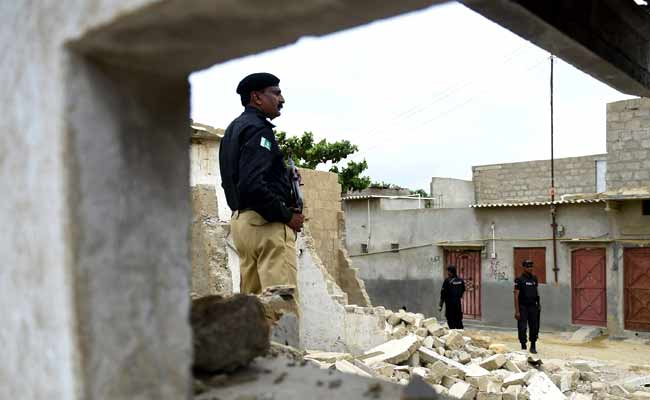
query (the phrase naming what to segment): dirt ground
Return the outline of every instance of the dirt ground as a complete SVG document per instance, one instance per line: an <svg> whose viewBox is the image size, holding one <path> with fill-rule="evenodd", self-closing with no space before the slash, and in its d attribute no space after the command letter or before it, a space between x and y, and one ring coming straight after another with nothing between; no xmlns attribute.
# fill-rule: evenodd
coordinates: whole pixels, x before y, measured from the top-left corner
<svg viewBox="0 0 650 400"><path fill-rule="evenodd" d="M537 344L538 354L542 359L586 360L602 363L604 371L610 370L611 378L606 380L612 381L637 376L650 376L650 345L646 339L609 340L605 335L585 344L576 344L569 342L567 333L541 333ZM471 330L493 338L493 342L506 344L513 352L520 349L516 331Z"/></svg>

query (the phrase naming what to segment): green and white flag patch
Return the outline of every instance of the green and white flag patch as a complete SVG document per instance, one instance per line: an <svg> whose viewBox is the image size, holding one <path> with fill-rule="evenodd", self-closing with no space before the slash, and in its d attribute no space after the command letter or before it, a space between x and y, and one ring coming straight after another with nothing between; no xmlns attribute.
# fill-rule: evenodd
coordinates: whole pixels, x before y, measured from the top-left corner
<svg viewBox="0 0 650 400"><path fill-rule="evenodd" d="M261 140L260 145L270 151L271 149L271 141L264 137L262 137Z"/></svg>

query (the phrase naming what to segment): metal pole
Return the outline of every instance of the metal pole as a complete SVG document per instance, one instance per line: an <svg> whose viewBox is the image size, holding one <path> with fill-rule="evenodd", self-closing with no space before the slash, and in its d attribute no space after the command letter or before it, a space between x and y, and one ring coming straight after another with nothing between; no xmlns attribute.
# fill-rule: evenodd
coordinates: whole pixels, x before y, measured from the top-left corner
<svg viewBox="0 0 650 400"><path fill-rule="evenodd" d="M550 191L551 201L551 218L553 257L553 262L554 282L556 286L559 283L558 276L559 269L557 263L557 234L556 211L556 207L554 203L555 199L554 168L554 57L552 54L550 57L550 119L551 153L551 187Z"/></svg>

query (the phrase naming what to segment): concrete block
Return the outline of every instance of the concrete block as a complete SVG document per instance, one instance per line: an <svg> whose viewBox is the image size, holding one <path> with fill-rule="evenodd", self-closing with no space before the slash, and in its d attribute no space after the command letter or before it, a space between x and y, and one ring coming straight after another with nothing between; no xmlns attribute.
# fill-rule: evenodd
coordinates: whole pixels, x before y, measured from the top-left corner
<svg viewBox="0 0 650 400"><path fill-rule="evenodd" d="M414 335L408 335L400 339L396 339L389 341L366 352L365 354L369 354L377 352L381 352L381 354L364 360L366 364L371 365L380 361L397 364L408 359L420 346L420 339Z"/></svg>
<svg viewBox="0 0 650 400"><path fill-rule="evenodd" d="M507 361L504 355L500 354L496 354L496 355L489 357L479 364L481 367L489 371L498 369L502 367L506 362Z"/></svg>
<svg viewBox="0 0 650 400"><path fill-rule="evenodd" d="M471 361L471 357L470 354L464 351L459 351L458 354L458 362L460 362L462 364L467 364Z"/></svg>
<svg viewBox="0 0 650 400"><path fill-rule="evenodd" d="M515 385L519 386L523 386L526 383L527 373L514 373L512 374L507 378L503 380L503 387L515 386Z"/></svg>
<svg viewBox="0 0 650 400"><path fill-rule="evenodd" d="M448 396L449 392L449 389L439 384L433 384L432 387L437 394L443 396Z"/></svg>
<svg viewBox="0 0 650 400"><path fill-rule="evenodd" d="M476 400L502 400L503 398L501 393L491 393L479 392L476 396Z"/></svg>
<svg viewBox="0 0 650 400"><path fill-rule="evenodd" d="M395 369L395 365L383 362L377 362L370 366L369 368L373 371L374 375L377 375L382 376L386 378L391 378L393 375Z"/></svg>
<svg viewBox="0 0 650 400"><path fill-rule="evenodd" d="M507 360L503 367L504 368L509 371L515 373L517 373L522 372L520 368L511 360Z"/></svg>
<svg viewBox="0 0 650 400"><path fill-rule="evenodd" d="M464 370L461 369L453 366L448 366L447 373L449 376L460 377L458 378L463 379L465 378L465 374Z"/></svg>
<svg viewBox="0 0 650 400"><path fill-rule="evenodd" d="M362 369L356 366L349 361L345 360L336 361L334 365L337 370L344 373L353 374L365 377L369 377L373 376Z"/></svg>
<svg viewBox="0 0 650 400"><path fill-rule="evenodd" d="M476 365L468 365L466 366L458 362L452 360L446 357L442 356L435 352L425 347L421 347L417 350L419 351L422 362L435 364L435 362L440 361L444 363L449 368L455 368L459 370L466 376L477 376L488 375L490 372ZM447 372L451 373L452 371Z"/></svg>
<svg viewBox="0 0 650 400"><path fill-rule="evenodd" d="M546 373L541 372L534 375L529 381L526 390L530 400L566 400L566 397L562 393L553 383Z"/></svg>
<svg viewBox="0 0 650 400"><path fill-rule="evenodd" d="M399 312L395 313L390 313L387 318L387 322L392 326L396 326L397 325L402 321L401 316L402 314Z"/></svg>
<svg viewBox="0 0 650 400"><path fill-rule="evenodd" d="M638 400L645 400L650 399L650 392L641 391L637 391L629 394L629 399Z"/></svg>
<svg viewBox="0 0 650 400"><path fill-rule="evenodd" d="M432 336L428 336L424 338L422 342L423 346L424 346L430 349L433 349L434 338Z"/></svg>
<svg viewBox="0 0 650 400"><path fill-rule="evenodd" d="M415 367L411 369L411 374L412 376L415 375L419 376L423 378L427 377L429 375L429 371L427 368L423 367Z"/></svg>
<svg viewBox="0 0 650 400"><path fill-rule="evenodd" d="M576 388L580 377L580 373L576 371L569 371L565 370L561 371L557 374L559 377L559 384L558 386L562 392L564 392L577 389Z"/></svg>
<svg viewBox="0 0 650 400"><path fill-rule="evenodd" d="M331 352L313 351L307 350L307 353L304 357L305 359L328 363L334 363L340 360L352 360L353 356L349 353L335 352Z"/></svg>
<svg viewBox="0 0 650 400"><path fill-rule="evenodd" d="M449 396L453 399L468 400L472 400L475 396L477 391L474 387L467 383L463 382L458 382L452 386L449 390Z"/></svg>
<svg viewBox="0 0 650 400"><path fill-rule="evenodd" d="M408 359L406 364L412 367L420 367L421 363L419 352L415 351L414 351Z"/></svg>
<svg viewBox="0 0 650 400"><path fill-rule="evenodd" d="M438 322L436 318L428 318L423 320L421 326L426 328L429 329L429 327L438 326L439 326Z"/></svg>
<svg viewBox="0 0 650 400"><path fill-rule="evenodd" d="M443 326L436 323L434 324L430 324L426 327L430 334L435 337L440 337L446 335L448 331L448 329Z"/></svg>
<svg viewBox="0 0 650 400"><path fill-rule="evenodd" d="M416 318L415 314L411 313L403 313L401 316L402 322L403 320L406 324L413 325L415 324Z"/></svg>
<svg viewBox="0 0 650 400"><path fill-rule="evenodd" d="M445 375L447 376L443 376L441 380L441 384L445 387L449 389L454 385L457 383L461 383L459 382L465 383L463 380L456 377Z"/></svg>
<svg viewBox="0 0 650 400"><path fill-rule="evenodd" d="M193 368L207 372L228 372L249 364L255 357L265 354L270 346L270 326L265 316L264 308L258 297L239 294L231 297L208 296L193 301L190 319L193 331L194 359Z"/></svg>
<svg viewBox="0 0 650 400"><path fill-rule="evenodd" d="M422 325L425 318L423 314L419 313L416 313L415 316L415 320L413 324L413 326L417 328L420 328L424 325Z"/></svg>
<svg viewBox="0 0 650 400"><path fill-rule="evenodd" d="M448 334L440 338L445 342L445 347L450 350L457 350L463 348L465 344L465 340L463 339L463 335L455 330L451 330Z"/></svg>
<svg viewBox="0 0 650 400"><path fill-rule="evenodd" d="M487 392L488 385L491 381L489 376L485 375L486 376L474 377L466 377L465 382L469 383L477 388L479 392Z"/></svg>
<svg viewBox="0 0 650 400"><path fill-rule="evenodd" d="M398 339L405 337L408 333L408 331L406 327L402 324L401 324L397 326L392 330L391 335L393 338Z"/></svg>
<svg viewBox="0 0 650 400"><path fill-rule="evenodd" d="M428 332L426 328L418 328L415 330L415 334L423 339L427 337Z"/></svg>
<svg viewBox="0 0 650 400"><path fill-rule="evenodd" d="M513 385L506 388L502 395L503 400L518 400L522 397L520 397L523 390L522 386L517 385Z"/></svg>
<svg viewBox="0 0 650 400"><path fill-rule="evenodd" d="M557 359L545 359L543 364L542 367L543 372L545 372L549 374L555 373L563 369L567 364L567 362L563 360Z"/></svg>

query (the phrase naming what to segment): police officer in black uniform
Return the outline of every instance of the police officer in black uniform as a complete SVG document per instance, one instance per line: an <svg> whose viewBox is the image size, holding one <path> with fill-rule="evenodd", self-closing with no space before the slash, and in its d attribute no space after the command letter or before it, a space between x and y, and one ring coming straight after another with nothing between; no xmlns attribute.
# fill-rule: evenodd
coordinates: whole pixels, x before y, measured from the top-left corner
<svg viewBox="0 0 650 400"><path fill-rule="evenodd" d="M461 302L462 297L465 291L465 285L464 280L457 276L457 271L454 265L447 266L448 278L443 282L440 299L439 307L439 311L442 311L443 304L445 304L445 316L447 320L448 327L451 329L464 329L462 321L463 316Z"/></svg>
<svg viewBox="0 0 650 400"><path fill-rule="evenodd" d="M255 73L244 78L236 88L245 110L227 128L220 145L219 160L222 183L227 202L233 213L231 228L234 243L240 256L241 292L259 294L267 287L279 285L289 285L296 286L297 264L295 248L296 232L301 230L304 219L301 211L293 208L292 189L283 155L277 143L273 130L274 126L269 120L278 117L285 101L279 86L279 78L269 73Z"/></svg>
<svg viewBox="0 0 650 400"><path fill-rule="evenodd" d="M527 350L527 341L526 330L528 325L530 344L530 352L536 354L536 342L538 337L540 322L540 314L541 310L540 297L538 293L538 279L533 273L533 262L530 260L525 260L521 263L524 270L521 276L515 279L514 293L515 313L515 317L517 321L518 335L522 350Z"/></svg>

